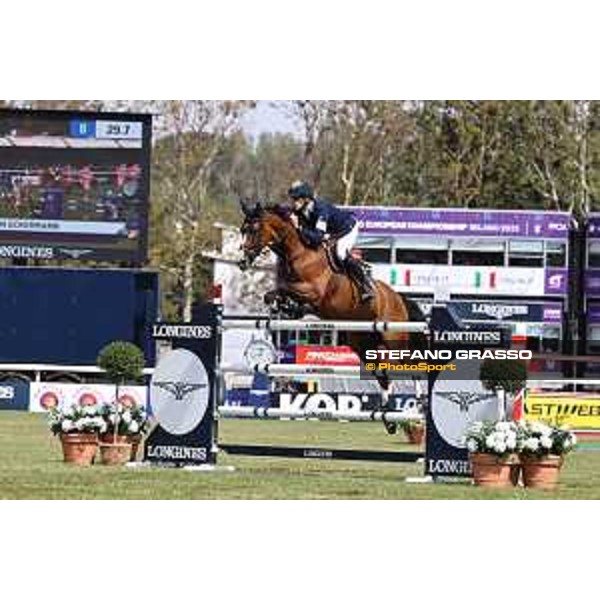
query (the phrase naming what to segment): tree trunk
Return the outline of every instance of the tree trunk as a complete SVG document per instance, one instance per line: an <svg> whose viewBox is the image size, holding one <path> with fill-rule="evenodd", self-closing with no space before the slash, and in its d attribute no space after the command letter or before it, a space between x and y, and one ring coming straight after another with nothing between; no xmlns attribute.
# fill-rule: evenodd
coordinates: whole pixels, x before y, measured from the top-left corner
<svg viewBox="0 0 600 600"><path fill-rule="evenodd" d="M183 320L186 324L192 321L192 311L194 300L194 276L195 252L190 252L187 256L184 265L183 288L184 303L183 316Z"/></svg>

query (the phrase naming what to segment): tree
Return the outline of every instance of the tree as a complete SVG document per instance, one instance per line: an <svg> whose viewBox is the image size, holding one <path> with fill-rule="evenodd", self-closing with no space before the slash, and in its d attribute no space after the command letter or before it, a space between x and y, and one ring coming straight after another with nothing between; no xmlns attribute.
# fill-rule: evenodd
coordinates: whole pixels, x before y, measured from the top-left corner
<svg viewBox="0 0 600 600"><path fill-rule="evenodd" d="M193 304L198 292L196 278L199 270L206 267L200 263L201 253L216 235L212 230L212 221L222 210L216 211L210 197L210 185L213 178L216 161L228 138L238 127L240 117L253 103L243 101L158 101L151 107L160 114L156 123L157 142L155 152L153 179L154 183L152 218L153 259L170 274L171 280L177 281L182 293L182 318L186 321L191 321Z"/></svg>

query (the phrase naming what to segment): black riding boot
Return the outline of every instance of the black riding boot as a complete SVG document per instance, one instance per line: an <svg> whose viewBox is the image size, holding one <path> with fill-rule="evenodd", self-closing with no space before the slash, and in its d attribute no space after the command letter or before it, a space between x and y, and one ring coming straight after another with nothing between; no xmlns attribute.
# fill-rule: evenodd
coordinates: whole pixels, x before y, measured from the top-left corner
<svg viewBox="0 0 600 600"><path fill-rule="evenodd" d="M346 271L351 278L358 286L361 298L361 302L366 303L374 298L374 292L369 278L363 267L362 263L350 257L348 257L345 262Z"/></svg>

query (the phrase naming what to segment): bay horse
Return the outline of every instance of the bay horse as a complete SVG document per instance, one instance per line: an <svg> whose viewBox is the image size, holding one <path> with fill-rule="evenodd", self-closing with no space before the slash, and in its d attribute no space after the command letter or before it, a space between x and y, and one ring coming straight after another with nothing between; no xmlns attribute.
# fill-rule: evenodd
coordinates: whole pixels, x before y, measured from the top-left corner
<svg viewBox="0 0 600 600"><path fill-rule="evenodd" d="M296 227L290 217L290 209L285 206L263 206L257 203L253 208L242 202L245 220L241 228L243 239L242 249L245 258L239 263L242 270L247 270L266 249L270 250L278 257L278 287L265 296L266 303L284 310L287 317L296 318L303 316L309 312L325 320L387 321L408 322L413 315L422 320L414 303L410 303L382 281L374 281L374 298L367 303L362 303L357 285L349 276L333 268L330 256L324 244L315 249L305 246ZM348 345L362 358L366 349L391 349L406 346L410 339L410 334L403 332L353 332L347 334ZM383 405L387 402L387 395L391 382L386 371L373 373L382 389ZM385 423L389 433L395 433L395 424Z"/></svg>

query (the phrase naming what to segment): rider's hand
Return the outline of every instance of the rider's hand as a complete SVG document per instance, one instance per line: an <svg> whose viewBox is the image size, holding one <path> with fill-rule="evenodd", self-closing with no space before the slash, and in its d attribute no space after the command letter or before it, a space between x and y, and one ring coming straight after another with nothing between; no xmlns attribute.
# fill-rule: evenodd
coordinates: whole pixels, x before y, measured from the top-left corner
<svg viewBox="0 0 600 600"><path fill-rule="evenodd" d="M297 228L299 227L299 220L297 215L296 214L292 214L291 216L290 214L290 220L296 229Z"/></svg>

